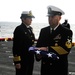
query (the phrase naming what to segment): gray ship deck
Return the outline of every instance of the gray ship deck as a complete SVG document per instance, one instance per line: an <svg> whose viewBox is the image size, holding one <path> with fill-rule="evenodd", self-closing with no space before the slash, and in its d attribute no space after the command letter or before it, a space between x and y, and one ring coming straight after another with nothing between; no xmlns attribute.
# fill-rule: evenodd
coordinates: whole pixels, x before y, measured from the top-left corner
<svg viewBox="0 0 75 75"><path fill-rule="evenodd" d="M13 57L12 54L12 41L6 41L8 42L4 41L0 41L0 75L15 75L15 71L12 58ZM69 59L68 57L69 63L69 75L75 75L75 56L74 58L75 54L75 47L73 47L69 55ZM33 75L40 75L40 62L36 62L35 60L34 68Z"/></svg>

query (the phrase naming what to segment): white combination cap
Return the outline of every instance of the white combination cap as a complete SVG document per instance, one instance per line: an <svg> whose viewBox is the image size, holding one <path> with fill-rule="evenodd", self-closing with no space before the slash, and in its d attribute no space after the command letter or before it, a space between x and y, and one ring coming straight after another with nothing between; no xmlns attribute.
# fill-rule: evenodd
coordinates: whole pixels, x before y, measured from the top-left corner
<svg viewBox="0 0 75 75"><path fill-rule="evenodd" d="M60 16L65 14L64 11L57 7L50 5L48 7L48 16L51 16L60 15Z"/></svg>

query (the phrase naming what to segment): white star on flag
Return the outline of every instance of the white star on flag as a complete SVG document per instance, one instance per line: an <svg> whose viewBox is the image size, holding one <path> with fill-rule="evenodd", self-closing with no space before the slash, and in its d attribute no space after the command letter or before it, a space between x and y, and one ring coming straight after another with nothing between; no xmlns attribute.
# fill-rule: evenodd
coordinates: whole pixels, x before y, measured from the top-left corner
<svg viewBox="0 0 75 75"><path fill-rule="evenodd" d="M49 56L47 57L52 57L52 54L50 53L46 54Z"/></svg>
<svg viewBox="0 0 75 75"><path fill-rule="evenodd" d="M35 51L37 53L35 54L40 54L41 51L37 51L39 50Z"/></svg>

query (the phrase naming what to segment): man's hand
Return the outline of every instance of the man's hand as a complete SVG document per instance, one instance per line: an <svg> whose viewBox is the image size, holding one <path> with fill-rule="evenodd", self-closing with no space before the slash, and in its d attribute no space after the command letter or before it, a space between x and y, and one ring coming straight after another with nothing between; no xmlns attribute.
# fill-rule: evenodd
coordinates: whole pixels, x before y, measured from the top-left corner
<svg viewBox="0 0 75 75"><path fill-rule="evenodd" d="M38 48L34 48L38 50L48 51L48 47L42 47Z"/></svg>
<svg viewBox="0 0 75 75"><path fill-rule="evenodd" d="M19 63L14 65L16 66L15 67L18 69L22 68L21 67L21 64Z"/></svg>

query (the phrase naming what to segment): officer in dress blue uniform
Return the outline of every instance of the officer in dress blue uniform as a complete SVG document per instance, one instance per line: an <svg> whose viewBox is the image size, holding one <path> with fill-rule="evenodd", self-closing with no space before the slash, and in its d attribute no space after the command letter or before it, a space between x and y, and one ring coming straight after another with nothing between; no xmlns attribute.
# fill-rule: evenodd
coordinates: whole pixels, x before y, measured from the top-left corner
<svg viewBox="0 0 75 75"><path fill-rule="evenodd" d="M56 54L58 54L56 55L60 58L57 60L55 60L43 57L40 55L37 56L36 54L36 60L39 61L41 60L41 75L68 75L68 54L69 54L72 47L72 37L73 33L72 30L66 28L62 26L60 22L61 18L61 16L65 14L64 11L63 11L57 7L53 6L49 5L51 6L48 6L48 17L49 25L51 25L41 29L39 37L37 42L36 47L38 47L38 50L46 50L44 51L49 50L47 51L52 52Z"/></svg>
<svg viewBox="0 0 75 75"><path fill-rule="evenodd" d="M16 75L32 75L33 74L33 70L34 58L34 54L30 53L29 54L28 48L33 45L34 45L35 37L34 38L34 33L32 31L32 27L30 26L32 21L32 17L33 18L35 17L33 16L31 11L23 11L20 18L21 18L22 23L20 24L22 25L17 26L14 31L13 40L13 59L16 71Z"/></svg>

